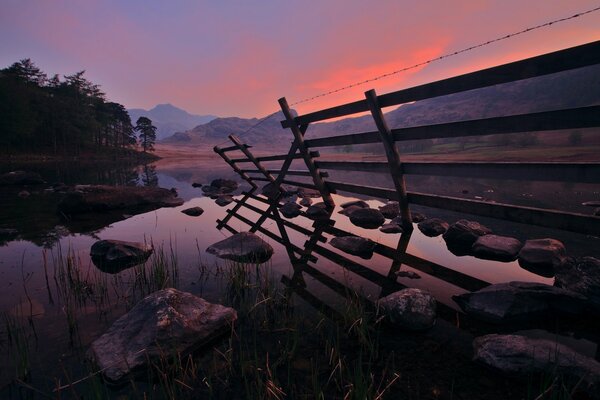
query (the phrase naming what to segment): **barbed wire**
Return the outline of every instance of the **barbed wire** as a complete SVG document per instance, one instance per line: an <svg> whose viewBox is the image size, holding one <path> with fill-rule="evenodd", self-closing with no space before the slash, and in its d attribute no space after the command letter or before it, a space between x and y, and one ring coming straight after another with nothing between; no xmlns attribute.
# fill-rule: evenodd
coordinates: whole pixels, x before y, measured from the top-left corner
<svg viewBox="0 0 600 400"><path fill-rule="evenodd" d="M399 74L400 73L436 62L451 57L483 47L498 42L512 38L532 31L551 26L558 23L574 19L600 10L600 6L574 14L570 16L557 19L523 29L522 30L499 37L449 53L424 61L386 73L367 79L325 92L295 102L289 105L294 106L300 104L305 103L368 83ZM257 123L236 136L241 136L246 134L260 125L280 112L281 111L277 110L259 120ZM217 145L229 142L227 140Z"/></svg>

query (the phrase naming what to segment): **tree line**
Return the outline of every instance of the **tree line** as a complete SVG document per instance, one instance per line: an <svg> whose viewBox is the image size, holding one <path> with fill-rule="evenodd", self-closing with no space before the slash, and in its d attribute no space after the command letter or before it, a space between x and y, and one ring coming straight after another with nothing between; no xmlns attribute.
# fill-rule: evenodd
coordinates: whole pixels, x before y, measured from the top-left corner
<svg viewBox="0 0 600 400"><path fill-rule="evenodd" d="M92 152L123 152L134 149L138 143L136 132L139 132L139 140L144 152L153 150L153 146L156 136L156 129L148 118L140 117L134 127L127 111L123 105L109 101L98 85L90 81L84 76L85 70L69 75L64 75L62 80L57 73L50 78L29 59L23 59L0 71L0 148L9 153L35 153L68 156L79 155Z"/></svg>

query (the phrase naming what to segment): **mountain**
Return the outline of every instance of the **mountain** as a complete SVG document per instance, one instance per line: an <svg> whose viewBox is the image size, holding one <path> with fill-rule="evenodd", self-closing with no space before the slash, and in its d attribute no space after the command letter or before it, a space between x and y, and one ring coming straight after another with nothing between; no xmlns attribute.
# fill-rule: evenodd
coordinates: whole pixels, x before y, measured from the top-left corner
<svg viewBox="0 0 600 400"><path fill-rule="evenodd" d="M186 131L196 126L209 122L218 117L211 115L193 115L182 109L176 107L170 104L160 104L149 110L139 109L129 109L128 112L134 125L140 116L149 117L157 128L157 141L166 138L177 132Z"/></svg>
<svg viewBox="0 0 600 400"><path fill-rule="evenodd" d="M600 66L593 66L525 80L447 95L406 104L389 111L385 115L390 128L394 128L527 113L600 104ZM210 146L227 140L229 134L242 135L242 139L246 144L268 146L272 148L288 147L293 138L290 131L281 128L280 121L284 119L282 114L278 113L246 133L249 128L258 123L257 118L247 119L233 117L216 119L187 131L179 133L166 139L166 143ZM307 132L307 138L313 138L377 130L370 115L348 118L332 122L311 124Z"/></svg>

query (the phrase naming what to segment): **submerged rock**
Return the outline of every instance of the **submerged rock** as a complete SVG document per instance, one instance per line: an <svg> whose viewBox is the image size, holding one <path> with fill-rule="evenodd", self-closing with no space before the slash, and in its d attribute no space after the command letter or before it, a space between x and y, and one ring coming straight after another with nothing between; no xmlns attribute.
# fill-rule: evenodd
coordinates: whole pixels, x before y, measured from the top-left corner
<svg viewBox="0 0 600 400"><path fill-rule="evenodd" d="M590 303L597 311L600 310L600 260L593 257L584 257L577 259L572 259L556 268L555 273L555 286L557 286L580 294L586 297Z"/></svg>
<svg viewBox="0 0 600 400"><path fill-rule="evenodd" d="M229 259L237 262L250 263L263 263L270 259L274 251L272 247L266 242L255 234L250 232L241 232L233 235L208 247L206 251L220 258Z"/></svg>
<svg viewBox="0 0 600 400"><path fill-rule="evenodd" d="M190 216L196 217L202 215L204 211L201 207L193 207L191 208L185 209L181 211L183 213Z"/></svg>
<svg viewBox="0 0 600 400"><path fill-rule="evenodd" d="M359 256L365 259L369 259L372 257L373 253L376 243L368 239L356 236L344 236L342 237L335 237L329 242L332 246L341 250L347 253L354 255Z"/></svg>
<svg viewBox="0 0 600 400"><path fill-rule="evenodd" d="M146 211L162 207L174 207L182 205L184 201L176 196L168 189L156 187L124 186L88 185L77 185L74 191L68 192L58 205L58 211L65 214L74 214L92 212L98 212L121 209L126 209L130 210L141 209Z"/></svg>
<svg viewBox="0 0 600 400"><path fill-rule="evenodd" d="M485 321L493 323L503 323L520 322L555 314L553 313L581 314L585 309L585 297L570 291L541 283L523 282L513 282L494 284L475 292L459 295L453 297L457 304L468 314Z"/></svg>
<svg viewBox="0 0 600 400"><path fill-rule="evenodd" d="M411 218L413 223L418 223L423 221L427 219L427 218L424 214L417 212L411 212Z"/></svg>
<svg viewBox="0 0 600 400"><path fill-rule="evenodd" d="M385 218L382 213L378 210L373 209L369 208L361 208L363 209L356 210L350 214L350 221L355 225L367 229L375 229L381 226L385 222Z"/></svg>
<svg viewBox="0 0 600 400"><path fill-rule="evenodd" d="M12 171L4 174L0 174L0 186L17 185L30 185L41 184L46 183L39 174L34 172L20 171Z"/></svg>
<svg viewBox="0 0 600 400"><path fill-rule="evenodd" d="M472 247L472 254L476 257L486 259L502 261L511 261L515 260L523 244L519 240L515 238L490 234L488 235L480 236L475 242Z"/></svg>
<svg viewBox="0 0 600 400"><path fill-rule="evenodd" d="M566 261L566 250L562 242L555 239L547 238L539 239L527 240L518 255L519 262L522 266L546 269L546 268L551 270L559 267Z"/></svg>
<svg viewBox="0 0 600 400"><path fill-rule="evenodd" d="M133 266L143 263L149 258L153 251L153 247L144 243L115 240L100 240L93 244L90 251L90 255L94 264L100 269L105 272L112 273L116 273Z"/></svg>
<svg viewBox="0 0 600 400"><path fill-rule="evenodd" d="M443 236L449 249L470 250L475 241L480 237L491 233L490 229L475 221L463 220L458 221L450 226Z"/></svg>
<svg viewBox="0 0 600 400"><path fill-rule="evenodd" d="M236 181L225 179L220 178L212 181L210 185L211 186L221 190L223 193L232 192L236 189L237 189L239 185Z"/></svg>
<svg viewBox="0 0 600 400"><path fill-rule="evenodd" d="M362 200L352 200L354 201L349 201L341 204L340 207L343 209L354 206L360 208L370 208L369 204Z"/></svg>
<svg viewBox="0 0 600 400"><path fill-rule="evenodd" d="M391 294L378 301L382 312L388 319L392 323L401 328L414 331L419 331L429 329L435 324L436 316L436 302L434 297L429 293L423 290L415 288L407 288Z"/></svg>
<svg viewBox="0 0 600 400"><path fill-rule="evenodd" d="M400 212L399 205L400 204L396 201L389 201L388 203L384 205L379 207L380 212L384 215L385 218L392 219L398 216Z"/></svg>
<svg viewBox="0 0 600 400"><path fill-rule="evenodd" d="M358 210L363 209L363 207L352 205L347 207L342 209L343 210L338 211L338 213L346 216L350 216L354 211Z"/></svg>
<svg viewBox="0 0 600 400"><path fill-rule="evenodd" d="M107 332L92 342L89 355L97 364L105 378L114 383L124 382L134 372L145 368L168 355L187 355L207 344L230 330L237 317L235 309L216 304L212 304L191 294L170 288L152 293L137 304L127 313L114 322Z"/></svg>
<svg viewBox="0 0 600 400"><path fill-rule="evenodd" d="M305 212L305 216L313 220L325 220L329 219L331 214L324 202L319 202L309 206Z"/></svg>
<svg viewBox="0 0 600 400"><path fill-rule="evenodd" d="M312 202L311 198L306 197L301 199L299 203L299 204L303 206L308 207L312 204Z"/></svg>
<svg viewBox="0 0 600 400"><path fill-rule="evenodd" d="M297 192L298 196L298 197L305 198L317 198L321 197L321 195L319 191L314 189L299 187Z"/></svg>
<svg viewBox="0 0 600 400"><path fill-rule="evenodd" d="M279 210L284 217L289 218L294 218L300 215L301 213L301 206L295 203L289 202L287 202L279 208Z"/></svg>
<svg viewBox="0 0 600 400"><path fill-rule="evenodd" d="M387 233L391 234L396 233L400 233L404 232L402 226L396 223L392 222L391 222L381 226L379 230L383 233Z"/></svg>
<svg viewBox="0 0 600 400"><path fill-rule="evenodd" d="M233 197L230 195L219 195L215 201L216 204L222 207L226 206L231 203L233 202Z"/></svg>
<svg viewBox="0 0 600 400"><path fill-rule="evenodd" d="M426 236L431 237L435 237L440 235L446 232L450 225L447 222L437 218L431 218L419 222L417 226L420 231Z"/></svg>
<svg viewBox="0 0 600 400"><path fill-rule="evenodd" d="M571 381L568 386L573 387L580 381L579 389L596 398L600 398L600 362L578 353L564 345L548 339L535 339L517 335L490 334L475 339L473 343L474 353L474 360L506 373L519 374L523 376L529 376L533 373L542 373L554 376L562 375Z"/></svg>

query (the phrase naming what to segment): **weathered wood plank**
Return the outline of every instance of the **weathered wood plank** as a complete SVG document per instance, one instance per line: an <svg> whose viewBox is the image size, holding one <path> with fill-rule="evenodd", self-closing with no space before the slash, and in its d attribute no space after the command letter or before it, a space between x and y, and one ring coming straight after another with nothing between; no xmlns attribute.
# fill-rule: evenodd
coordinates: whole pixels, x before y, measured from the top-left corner
<svg viewBox="0 0 600 400"><path fill-rule="evenodd" d="M310 172L305 170L288 170L283 174L285 175L304 176L311 176ZM263 173L259 170L247 169L242 169L243 172L250 173ZM275 175L280 175L282 171L280 170L267 169L268 172ZM323 171L321 171L321 176L323 177L327 177L329 176L327 172Z"/></svg>
<svg viewBox="0 0 600 400"><path fill-rule="evenodd" d="M280 161L285 160L289 156L286 154L284 155L280 155L266 156L256 157L257 160L262 162L271 161ZM232 159L232 161L237 163L248 162L253 162L247 158L238 158L236 159ZM314 158L320 157L320 153L317 151L311 151L310 156ZM303 155L299 154L293 155L293 159L301 159Z"/></svg>
<svg viewBox="0 0 600 400"><path fill-rule="evenodd" d="M570 109L488 118L393 129L394 141L400 141L441 138L451 138L498 134L505 134L525 132L590 128L600 126L600 106L590 106ZM311 148L376 143L382 141L377 131L305 140L306 146Z"/></svg>
<svg viewBox="0 0 600 400"><path fill-rule="evenodd" d="M233 146L226 147L219 149L224 152L228 152L236 150L239 150L238 146L235 145ZM250 145L244 144L242 145L246 148L252 148L252 146Z"/></svg>
<svg viewBox="0 0 600 400"><path fill-rule="evenodd" d="M228 135L229 138L239 150L243 152L249 160L251 160L256 167L271 183L275 183L275 178L270 174L254 156L244 145L235 135Z"/></svg>
<svg viewBox="0 0 600 400"><path fill-rule="evenodd" d="M401 104L494 85L550 74L600 63L600 40L590 43L497 66L394 92L379 96L380 107L387 107ZM282 127L287 128L293 124L297 126L327 119L336 118L369 110L365 99L325 109L299 116L290 121L285 120L281 122Z"/></svg>

